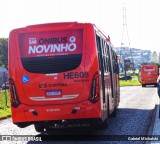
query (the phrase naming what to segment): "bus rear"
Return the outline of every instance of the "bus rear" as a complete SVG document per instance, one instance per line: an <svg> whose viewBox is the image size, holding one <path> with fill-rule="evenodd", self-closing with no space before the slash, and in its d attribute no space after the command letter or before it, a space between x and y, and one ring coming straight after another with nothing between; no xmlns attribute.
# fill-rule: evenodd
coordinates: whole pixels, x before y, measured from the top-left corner
<svg viewBox="0 0 160 144"><path fill-rule="evenodd" d="M145 87L147 85L153 85L157 86L158 71L158 66L156 65L143 65L142 67L141 65L140 72L140 81L142 85L142 87Z"/></svg>
<svg viewBox="0 0 160 144"><path fill-rule="evenodd" d="M55 122L59 122L63 120L83 120L102 119L100 92L99 81L98 64L96 50L95 31L92 24L68 23L57 23L55 24L49 24L35 25L13 30L10 32L9 43L9 78L11 101L12 116L13 122L20 127L24 127L30 124L35 124L36 131L41 131L45 128L45 124L49 125Z"/></svg>

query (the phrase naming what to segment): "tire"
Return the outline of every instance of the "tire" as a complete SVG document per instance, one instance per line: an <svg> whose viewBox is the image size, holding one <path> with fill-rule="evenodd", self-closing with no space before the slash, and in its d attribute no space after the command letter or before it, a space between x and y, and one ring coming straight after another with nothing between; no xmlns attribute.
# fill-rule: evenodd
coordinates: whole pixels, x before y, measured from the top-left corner
<svg viewBox="0 0 160 144"><path fill-rule="evenodd" d="M44 127L43 124L37 123L38 124L34 124L35 130L38 132L43 132L44 131Z"/></svg>
<svg viewBox="0 0 160 144"><path fill-rule="evenodd" d="M158 86L157 88L157 92L159 97L160 97L160 88Z"/></svg>
<svg viewBox="0 0 160 144"><path fill-rule="evenodd" d="M117 96L116 99L116 103L114 109L114 111L108 116L112 117L116 117L117 113Z"/></svg>
<svg viewBox="0 0 160 144"><path fill-rule="evenodd" d="M30 123L23 123L19 122L21 123L15 123L18 127L23 128L27 127L28 126L32 124Z"/></svg>
<svg viewBox="0 0 160 144"><path fill-rule="evenodd" d="M146 87L146 85L144 84L142 84L142 87Z"/></svg>
<svg viewBox="0 0 160 144"><path fill-rule="evenodd" d="M100 122L99 127L100 129L104 129L108 128L109 119L107 117L105 120Z"/></svg>
<svg viewBox="0 0 160 144"><path fill-rule="evenodd" d="M154 87L158 87L158 84L154 84Z"/></svg>
<svg viewBox="0 0 160 144"><path fill-rule="evenodd" d="M110 117L116 117L117 115L117 109L115 107L114 111L110 114Z"/></svg>
<svg viewBox="0 0 160 144"><path fill-rule="evenodd" d="M108 108L107 113L107 117L104 121L100 120L99 128L101 129L105 129L108 128L109 118L109 96L107 96L107 110Z"/></svg>

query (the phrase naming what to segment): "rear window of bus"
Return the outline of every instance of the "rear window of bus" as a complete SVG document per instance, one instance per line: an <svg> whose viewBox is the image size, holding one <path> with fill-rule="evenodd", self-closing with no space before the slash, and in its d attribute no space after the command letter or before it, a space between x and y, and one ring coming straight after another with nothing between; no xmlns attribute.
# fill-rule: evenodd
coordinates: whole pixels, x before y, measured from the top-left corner
<svg viewBox="0 0 160 144"><path fill-rule="evenodd" d="M70 30L60 30L52 31L24 33L19 33L18 37L21 59L22 64L24 69L29 72L34 73L56 73L63 72L75 69L76 68L80 65L82 57L83 36L83 30L81 29L74 29Z"/></svg>

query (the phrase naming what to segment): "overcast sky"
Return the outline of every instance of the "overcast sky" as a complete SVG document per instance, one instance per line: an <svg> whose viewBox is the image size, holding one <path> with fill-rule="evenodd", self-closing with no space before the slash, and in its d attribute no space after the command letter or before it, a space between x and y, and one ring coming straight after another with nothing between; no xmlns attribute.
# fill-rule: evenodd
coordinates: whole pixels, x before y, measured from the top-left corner
<svg viewBox="0 0 160 144"><path fill-rule="evenodd" d="M71 21L86 22L94 23L104 31L106 35L110 35L112 43L116 47L120 47L122 42L123 20L123 8L125 2L126 9L126 13L127 25L129 37L130 47L149 50L156 51L160 52L160 48L159 44L160 40L160 7L160 0L1 0L0 17L0 37L8 37L9 33L12 29L34 24Z"/></svg>

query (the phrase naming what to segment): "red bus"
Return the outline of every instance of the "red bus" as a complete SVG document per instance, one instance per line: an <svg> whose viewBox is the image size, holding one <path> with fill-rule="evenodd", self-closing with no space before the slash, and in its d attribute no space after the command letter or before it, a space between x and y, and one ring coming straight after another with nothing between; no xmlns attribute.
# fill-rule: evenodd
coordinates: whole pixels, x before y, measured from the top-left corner
<svg viewBox="0 0 160 144"><path fill-rule="evenodd" d="M143 65L140 67L139 74L139 80L142 85L142 87L145 87L147 85L152 85L157 86L157 80L159 73L159 69L157 65L151 64L149 65Z"/></svg>
<svg viewBox="0 0 160 144"><path fill-rule="evenodd" d="M22 28L15 29L10 32L9 41L9 77L12 117L13 123L22 128L34 123L35 128L38 132L52 128L58 123L62 125L67 122L72 124L74 123L76 127L81 123L88 123L85 125L94 126L95 124L99 127L106 127L109 115L115 115L120 99L119 72L118 67L117 56L111 43L107 37L93 24L87 23L66 22L62 23L57 23L33 25Z"/></svg>

